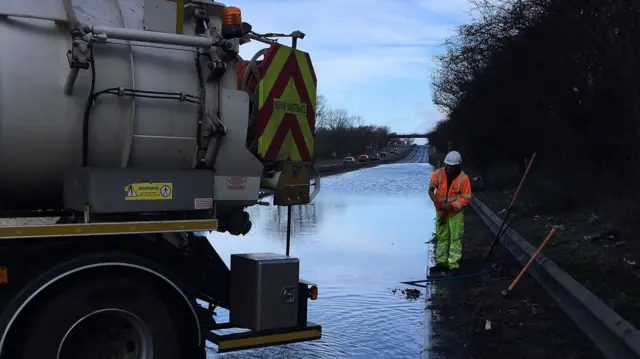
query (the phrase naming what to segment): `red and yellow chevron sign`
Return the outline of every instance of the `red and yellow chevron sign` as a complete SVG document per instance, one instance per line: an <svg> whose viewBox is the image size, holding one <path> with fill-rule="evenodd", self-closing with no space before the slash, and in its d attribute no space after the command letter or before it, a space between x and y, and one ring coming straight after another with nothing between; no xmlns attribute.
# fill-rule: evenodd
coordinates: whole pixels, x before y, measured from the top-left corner
<svg viewBox="0 0 640 359"><path fill-rule="evenodd" d="M295 161L310 161L313 154L315 135L315 114L317 79L308 53L279 44L272 44L268 50L260 67L260 78L258 95L259 99L258 108L258 154L267 162L273 162L290 160Z"/></svg>

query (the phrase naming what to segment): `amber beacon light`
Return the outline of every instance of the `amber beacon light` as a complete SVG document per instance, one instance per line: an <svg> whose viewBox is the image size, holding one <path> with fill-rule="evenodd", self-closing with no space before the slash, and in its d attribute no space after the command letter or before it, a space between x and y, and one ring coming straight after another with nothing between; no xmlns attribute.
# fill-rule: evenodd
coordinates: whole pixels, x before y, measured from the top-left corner
<svg viewBox="0 0 640 359"><path fill-rule="evenodd" d="M228 6L223 9L222 14L222 32L224 37L229 38L241 37L243 35L242 32L242 16L241 11L238 7Z"/></svg>

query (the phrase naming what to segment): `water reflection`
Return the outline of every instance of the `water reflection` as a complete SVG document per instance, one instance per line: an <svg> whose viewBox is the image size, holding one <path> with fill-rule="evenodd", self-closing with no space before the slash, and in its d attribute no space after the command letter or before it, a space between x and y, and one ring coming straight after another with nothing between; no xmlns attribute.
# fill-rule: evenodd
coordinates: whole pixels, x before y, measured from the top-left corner
<svg viewBox="0 0 640 359"><path fill-rule="evenodd" d="M395 288L404 288L399 281L423 279L428 265L426 241L432 236L434 214L427 195L428 180L433 168L423 162L382 166L323 179L321 192L312 205L293 208L293 220L291 254L301 259L301 277L319 284L320 299L310 303L310 321L323 324L323 339L313 342L220 355L211 350L208 358L419 358L424 349L425 337L424 300L410 301L391 291ZM215 233L209 236L211 241L228 264L230 253L257 252L285 253L286 208L256 206L249 210L255 225L246 237L233 237ZM219 313L219 319L225 320L226 313Z"/></svg>
<svg viewBox="0 0 640 359"><path fill-rule="evenodd" d="M304 206L295 206L291 208L292 214L292 225L291 234L299 241L304 241L308 236L313 235L317 232L318 225L322 224L322 208L318 209L318 203L314 203ZM276 207L268 213L269 220L266 222L264 234L273 237L280 238L283 233L286 233L287 225L287 207ZM271 200L269 198L264 200Z"/></svg>

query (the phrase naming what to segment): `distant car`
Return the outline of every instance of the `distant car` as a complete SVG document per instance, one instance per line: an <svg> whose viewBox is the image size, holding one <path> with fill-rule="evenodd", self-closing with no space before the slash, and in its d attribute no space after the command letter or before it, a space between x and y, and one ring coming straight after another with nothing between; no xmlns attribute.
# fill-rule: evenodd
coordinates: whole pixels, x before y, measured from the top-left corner
<svg viewBox="0 0 640 359"><path fill-rule="evenodd" d="M373 161L379 160L379 158L378 154L375 153L371 155L370 154L369 158L372 162Z"/></svg>
<svg viewBox="0 0 640 359"><path fill-rule="evenodd" d="M381 158L382 157L386 157L387 155L387 153L383 151L383 152L380 153Z"/></svg>
<svg viewBox="0 0 640 359"><path fill-rule="evenodd" d="M358 160L360 161L358 162L368 162L369 160L369 156L365 155L360 155Z"/></svg>
<svg viewBox="0 0 640 359"><path fill-rule="evenodd" d="M346 157L344 158L342 163L345 164L352 164L356 163L356 160L352 157Z"/></svg>

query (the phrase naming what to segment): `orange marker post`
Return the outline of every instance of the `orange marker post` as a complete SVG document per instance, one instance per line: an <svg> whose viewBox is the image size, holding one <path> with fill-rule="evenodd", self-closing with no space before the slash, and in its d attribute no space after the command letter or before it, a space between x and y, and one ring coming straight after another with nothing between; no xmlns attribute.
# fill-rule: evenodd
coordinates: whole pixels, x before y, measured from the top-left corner
<svg viewBox="0 0 640 359"><path fill-rule="evenodd" d="M510 293L520 280L527 271L533 262L555 233L557 229L553 228L534 254L528 262L523 268L518 275L507 289L501 292L502 296L506 297Z"/></svg>

